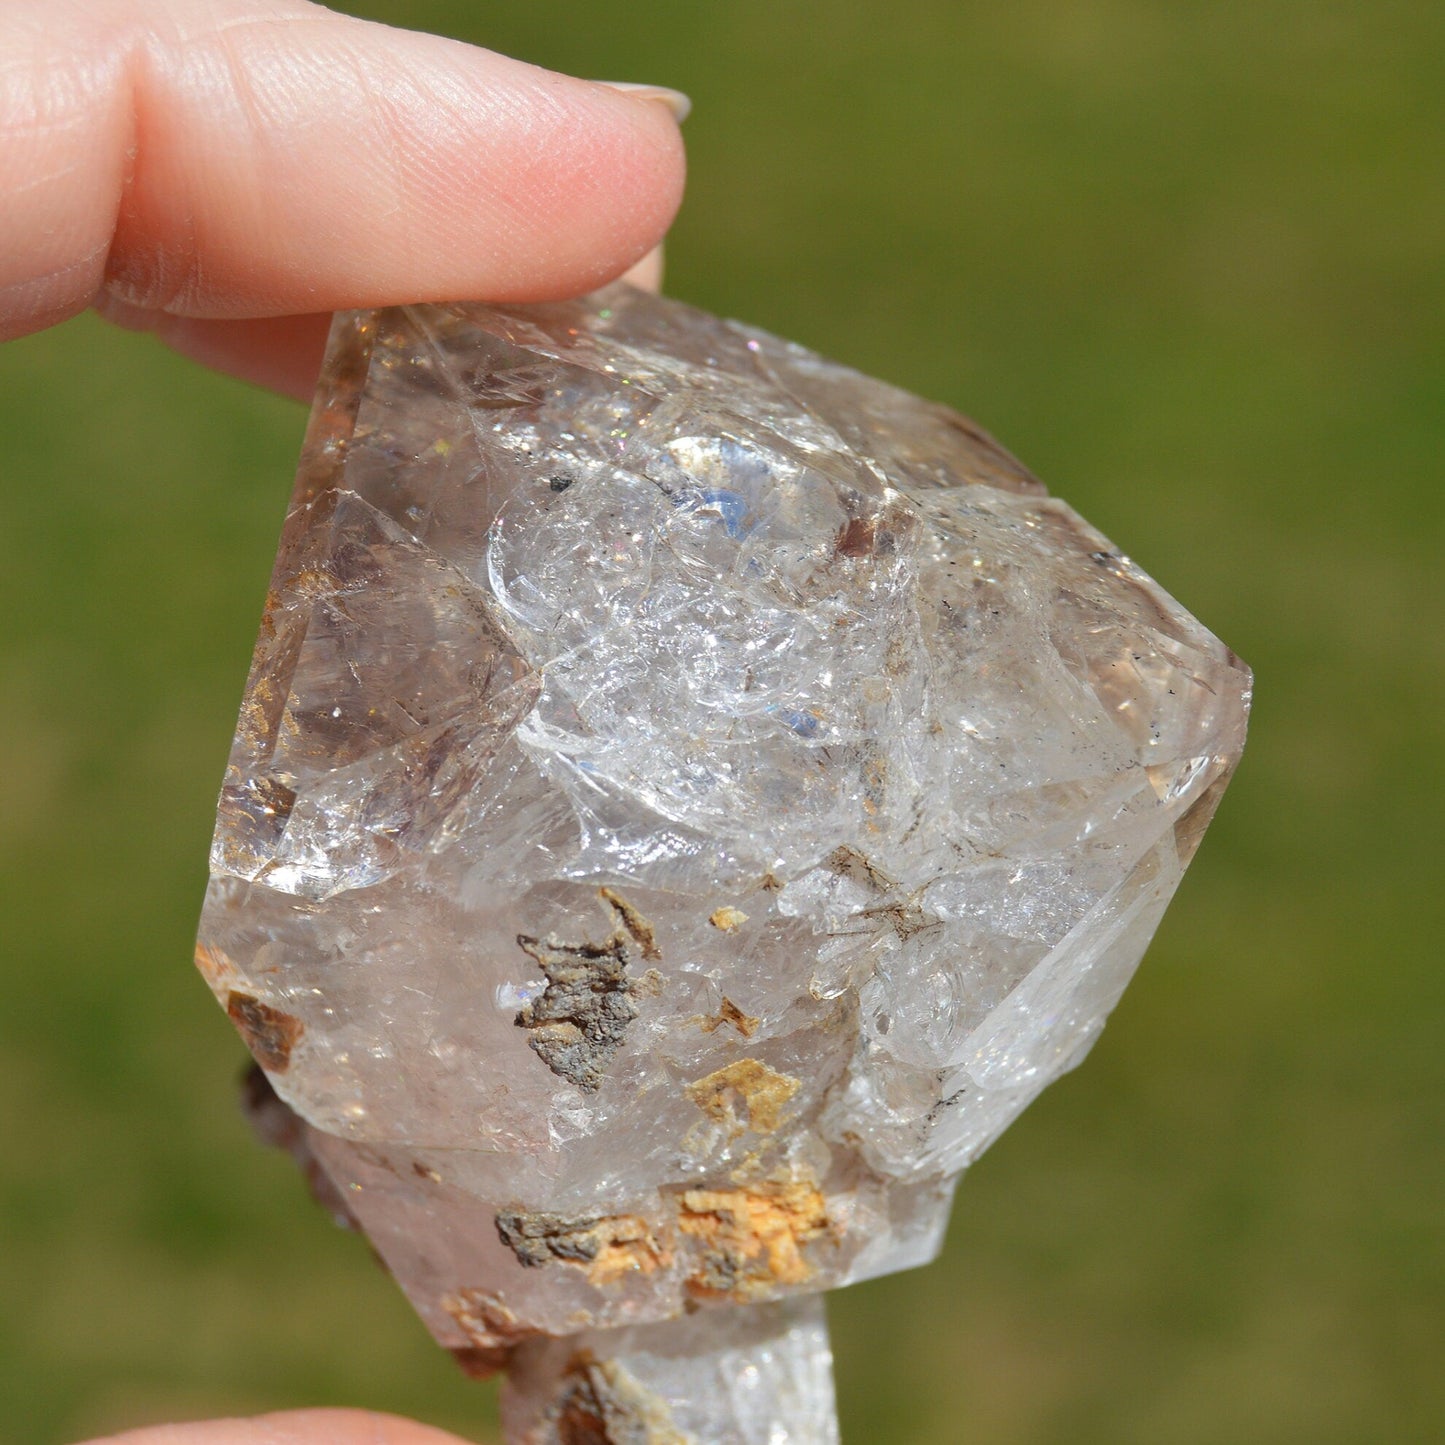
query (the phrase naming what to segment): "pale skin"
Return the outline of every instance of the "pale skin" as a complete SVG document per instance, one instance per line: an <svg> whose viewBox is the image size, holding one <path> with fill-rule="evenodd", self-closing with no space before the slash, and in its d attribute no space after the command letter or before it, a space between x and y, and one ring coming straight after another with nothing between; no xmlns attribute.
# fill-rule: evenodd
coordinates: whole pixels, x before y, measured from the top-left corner
<svg viewBox="0 0 1445 1445"><path fill-rule="evenodd" d="M124 325L153 331L179 351L220 369L303 398L310 397L329 312L355 306L447 299L540 300L582 293L635 267L659 245L680 201L684 176L678 97L650 88L621 89L549 72L472 46L347 18L300 0L4 0L0 22L0 339L24 335L93 307ZM656 281L656 259L645 261L634 279Z"/></svg>
<svg viewBox="0 0 1445 1445"><path fill-rule="evenodd" d="M548 72L472 46L355 20L297 0L3 0L0 16L0 340L26 335L92 308L127 327L151 331L187 357L305 400L311 394L331 311L348 307L463 298L522 301L577 295L620 275L655 287L660 273L660 243L682 196L681 98L649 87L618 88ZM455 1437L414 1422L353 1410L316 1410L140 1429L110 1440L134 1445L456 1445Z"/></svg>

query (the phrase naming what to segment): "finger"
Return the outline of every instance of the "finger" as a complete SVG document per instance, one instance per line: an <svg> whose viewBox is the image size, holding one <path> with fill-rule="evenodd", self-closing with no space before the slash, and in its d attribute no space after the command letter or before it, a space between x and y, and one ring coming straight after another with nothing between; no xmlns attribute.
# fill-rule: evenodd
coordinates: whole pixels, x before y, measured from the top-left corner
<svg viewBox="0 0 1445 1445"><path fill-rule="evenodd" d="M454 1435L408 1420L359 1410L321 1409L281 1413L248 1419L219 1420L151 1427L91 1441L86 1445L463 1445Z"/></svg>
<svg viewBox="0 0 1445 1445"><path fill-rule="evenodd" d="M332 312L236 320L214 320L172 315L115 305L107 308L108 318L127 328L152 332L177 352L208 367L307 403L312 399L323 360L326 341L332 318Z"/></svg>
<svg viewBox="0 0 1445 1445"><path fill-rule="evenodd" d="M8 195L0 270L0 335L19 334L72 314L96 298L132 310L207 318L241 318L453 297L529 300L579 293L623 272L661 239L680 199L684 162L674 112L648 91L633 92L556 75L474 47L347 18L295 0L9 0L0 14L0 192Z"/></svg>
<svg viewBox="0 0 1445 1445"><path fill-rule="evenodd" d="M211 368L305 402L311 401L321 366L332 313L238 320L210 320L135 310L116 303L107 309L110 319L128 328L153 332L176 351ZM622 278L642 289L658 292L663 272L663 246L657 246L632 267Z"/></svg>

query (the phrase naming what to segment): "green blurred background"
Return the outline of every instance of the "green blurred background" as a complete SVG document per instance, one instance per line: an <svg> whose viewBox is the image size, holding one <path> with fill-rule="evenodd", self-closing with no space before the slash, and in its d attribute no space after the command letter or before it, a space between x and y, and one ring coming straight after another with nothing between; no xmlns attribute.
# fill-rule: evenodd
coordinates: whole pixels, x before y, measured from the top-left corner
<svg viewBox="0 0 1445 1445"><path fill-rule="evenodd" d="M1145 967L1087 1065L1052 1090L969 1175L942 1263L834 1298L843 1433L851 1445L1174 1445L1428 1441L1444 1428L1441 886L1442 444L1445 440L1445 8L1433 0L1014 0L1007 5L918 0L655 0L627 5L370 0L367 15L459 35L562 70L675 85L693 94L691 191L671 245L669 289L972 412L1256 666L1260 697L1247 759ZM153 344L86 319L0 349L0 873L0 1440L49 1443L159 1419L343 1401L413 1414L494 1441L494 1392L457 1375L356 1240L331 1229L284 1162L253 1145L232 1103L242 1049L188 962L216 791L304 418L301 409L187 367Z"/></svg>

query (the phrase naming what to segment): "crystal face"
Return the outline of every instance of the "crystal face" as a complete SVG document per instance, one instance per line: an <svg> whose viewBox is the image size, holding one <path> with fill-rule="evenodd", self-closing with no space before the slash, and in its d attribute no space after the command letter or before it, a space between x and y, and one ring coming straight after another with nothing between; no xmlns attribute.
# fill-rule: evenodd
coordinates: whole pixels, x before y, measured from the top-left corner
<svg viewBox="0 0 1445 1445"><path fill-rule="evenodd" d="M1241 751L1249 693L1247 669L1163 591L967 419L751 329L619 285L588 299L539 307L419 306L337 318L223 791L197 960L304 1135L305 1160L368 1235L441 1344L463 1351L505 1350L532 1336L639 1328L698 1308L798 1296L926 1261L937 1250L956 1178L1047 1083L1082 1060L1139 961ZM558 1364L552 1375L597 1403L615 1381Z"/></svg>

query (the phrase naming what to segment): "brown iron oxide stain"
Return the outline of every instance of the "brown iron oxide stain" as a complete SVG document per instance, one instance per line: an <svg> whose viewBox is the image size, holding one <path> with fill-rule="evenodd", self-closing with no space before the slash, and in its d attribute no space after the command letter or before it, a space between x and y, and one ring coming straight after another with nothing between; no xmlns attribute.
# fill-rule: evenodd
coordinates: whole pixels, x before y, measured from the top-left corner
<svg viewBox="0 0 1445 1445"><path fill-rule="evenodd" d="M484 1351L505 1350L540 1332L521 1325L513 1311L495 1295L481 1289L465 1287L442 1296L440 1303L442 1308L457 1324L476 1348Z"/></svg>
<svg viewBox="0 0 1445 1445"><path fill-rule="evenodd" d="M300 1019L275 1008L246 993L231 989L228 993L226 1007L228 1015L239 1030L252 1054L271 1073L284 1073L289 1066L291 1054L304 1032L304 1025Z"/></svg>
<svg viewBox="0 0 1445 1445"><path fill-rule="evenodd" d="M903 901L863 910L857 916L868 919L880 919L893 928L899 940L905 942L920 933L936 930L944 925L938 917L925 911L914 897Z"/></svg>
<svg viewBox="0 0 1445 1445"><path fill-rule="evenodd" d="M454 1347L449 1351L459 1367L468 1378L476 1380L487 1380L506 1369L512 1353L511 1347Z"/></svg>
<svg viewBox="0 0 1445 1445"><path fill-rule="evenodd" d="M671 1254L656 1237L645 1219L635 1215L570 1217L544 1212L504 1211L495 1216L498 1235L524 1267L535 1268L557 1261L583 1268L591 1284L602 1288L633 1272L650 1273L671 1263Z"/></svg>
<svg viewBox="0 0 1445 1445"><path fill-rule="evenodd" d="M685 1086L688 1097L709 1117L739 1133L747 1129L759 1134L771 1133L780 1126L784 1107L801 1088L801 1080L775 1070L759 1060L745 1057Z"/></svg>
<svg viewBox="0 0 1445 1445"><path fill-rule="evenodd" d="M894 882L873 864L866 856L850 845L845 844L837 847L823 860L823 866L835 874L880 892L886 891Z"/></svg>
<svg viewBox="0 0 1445 1445"><path fill-rule="evenodd" d="M761 1020L757 1017L746 1014L731 1000L725 996L718 1011L715 1015L697 1017L696 1021L704 1032L711 1034L727 1024L737 1029L744 1037L752 1037L760 1026Z"/></svg>
<svg viewBox="0 0 1445 1445"><path fill-rule="evenodd" d="M581 1351L569 1363L558 1398L546 1415L547 1439L561 1445L698 1445L694 1438L677 1430L665 1400L644 1386L618 1362L598 1359L589 1351Z"/></svg>
<svg viewBox="0 0 1445 1445"><path fill-rule="evenodd" d="M248 779L244 789L245 796L255 810L274 820L278 828L283 825L289 817L295 805L297 794L278 780L268 778Z"/></svg>
<svg viewBox="0 0 1445 1445"><path fill-rule="evenodd" d="M615 921L613 933L603 942L568 943L551 936L541 938L519 933L517 943L542 971L547 981L544 991L521 1008L513 1022L530 1032L529 1046L552 1072L590 1094L600 1088L606 1069L638 1011L637 999L657 994L663 981L655 969L639 977L629 973L635 948L644 959L660 959L653 928L635 907L613 890L603 887L598 894L612 909Z"/></svg>
<svg viewBox="0 0 1445 1445"><path fill-rule="evenodd" d="M696 1270L687 1280L687 1288L694 1296L708 1298L725 1297L744 1302L775 1297L781 1287L802 1285L813 1273L802 1247L830 1232L824 1196L812 1180L800 1178L726 1190L687 1190L680 1197L678 1221L680 1232L698 1241L700 1256Z"/></svg>
<svg viewBox="0 0 1445 1445"><path fill-rule="evenodd" d="M851 518L838 532L834 543L836 555L853 558L860 558L873 554L875 541L875 521L862 518Z"/></svg>
<svg viewBox="0 0 1445 1445"><path fill-rule="evenodd" d="M656 942L655 932L652 925L632 904L611 888L603 887L598 890L599 896L613 908L622 926L639 946L645 960L660 961L661 953Z"/></svg>

